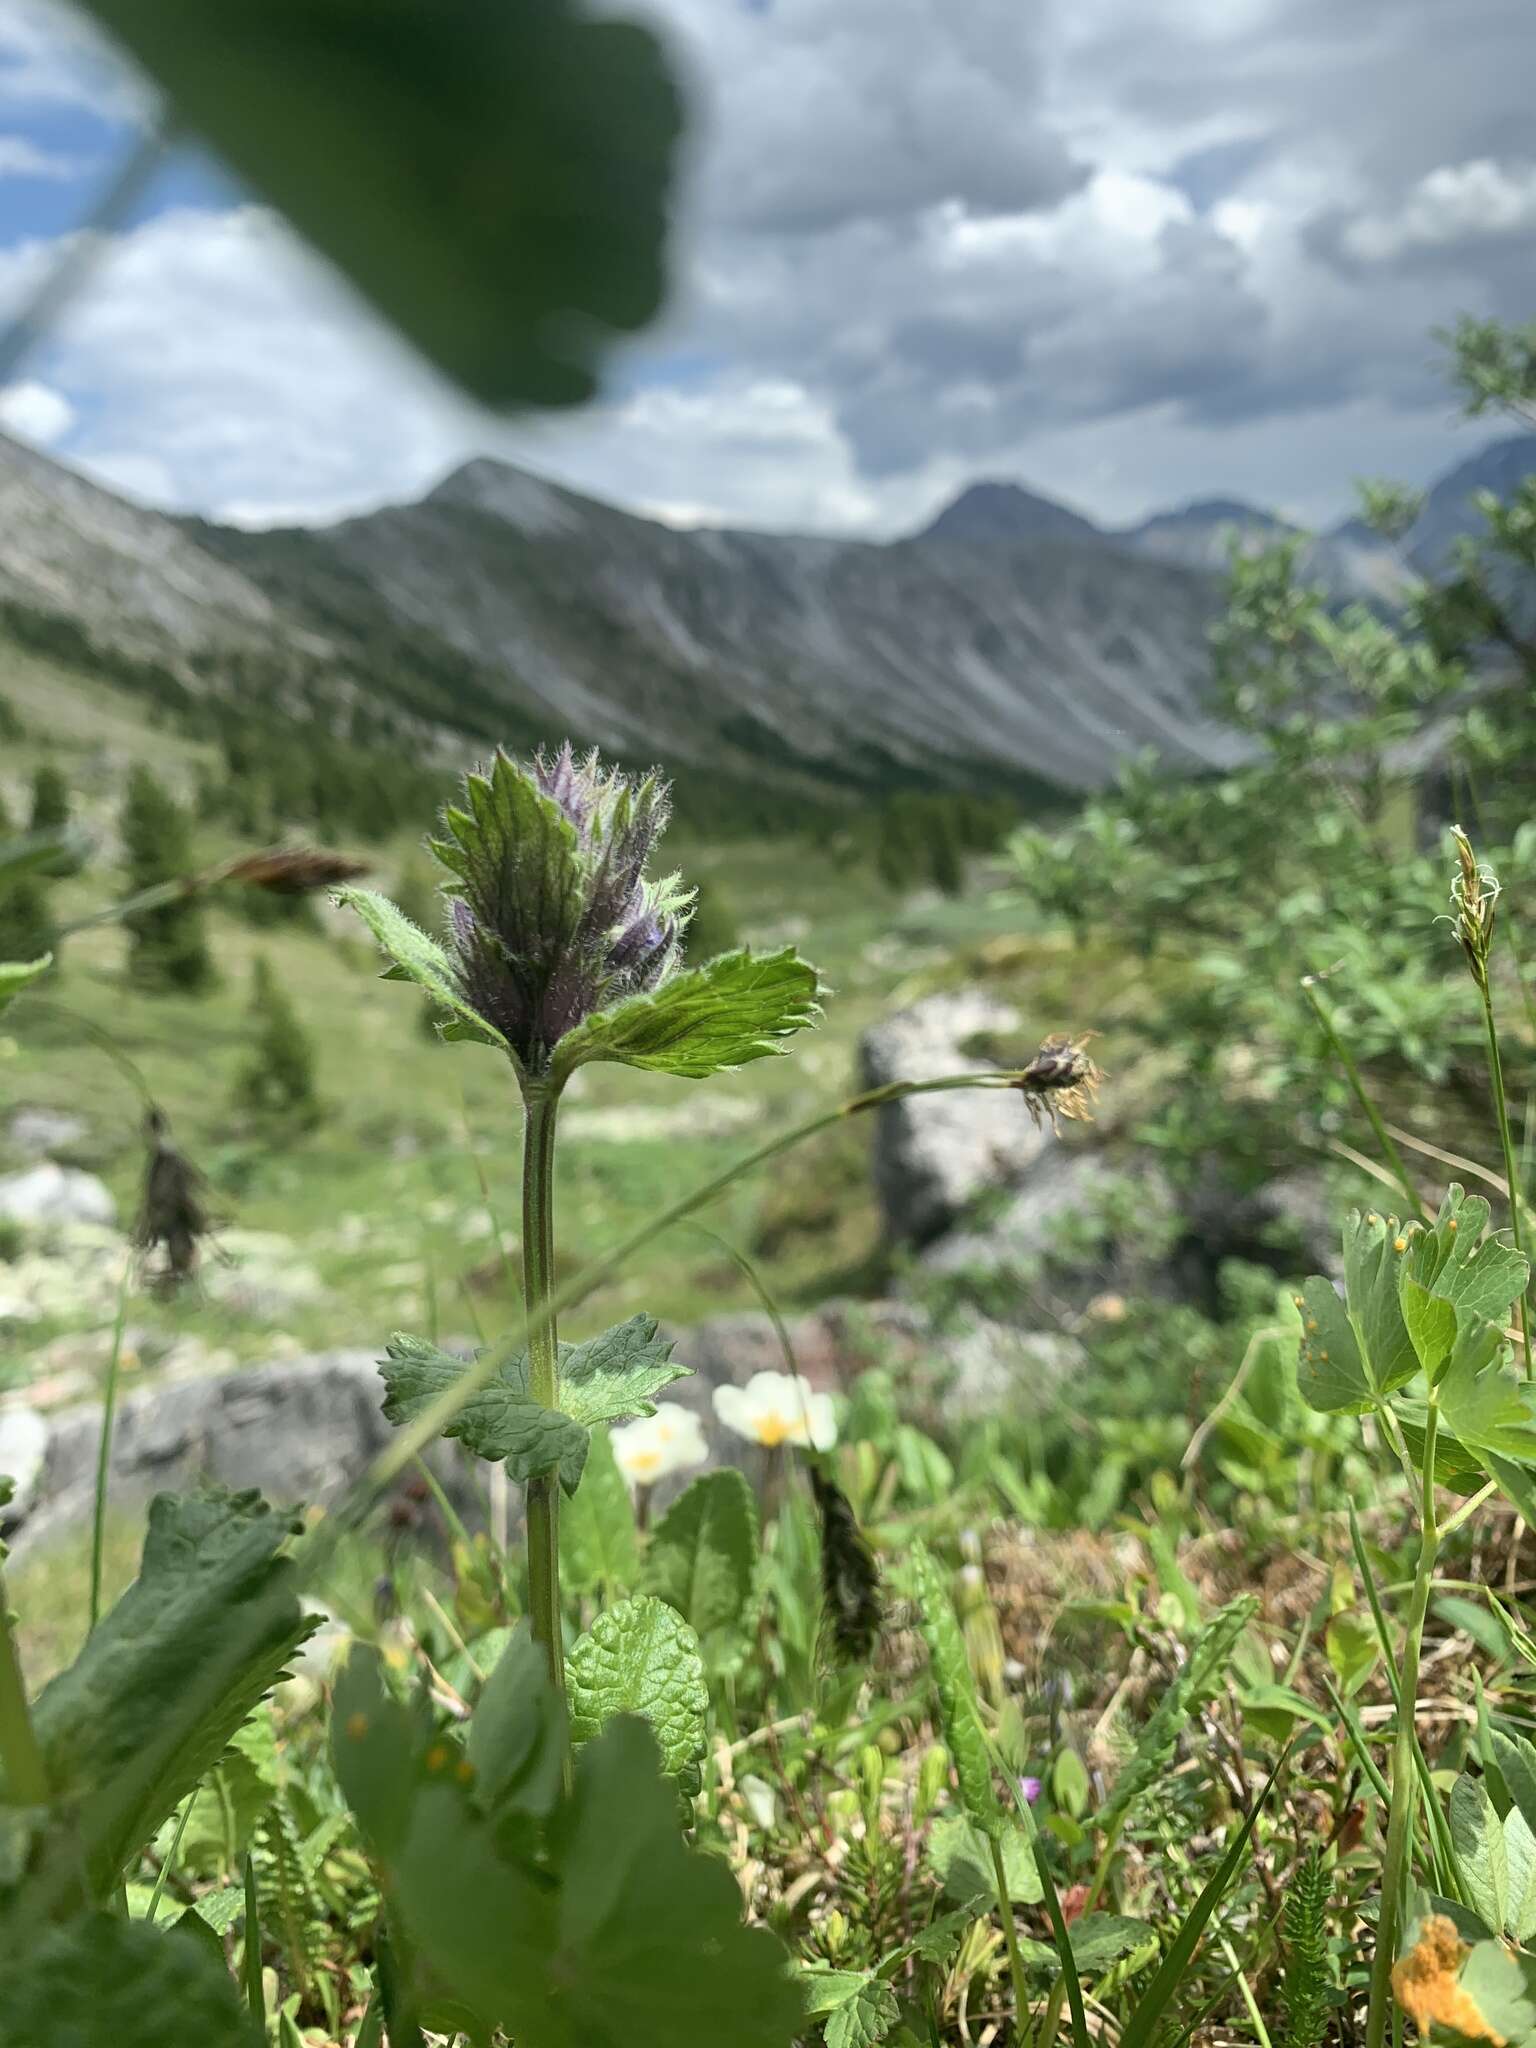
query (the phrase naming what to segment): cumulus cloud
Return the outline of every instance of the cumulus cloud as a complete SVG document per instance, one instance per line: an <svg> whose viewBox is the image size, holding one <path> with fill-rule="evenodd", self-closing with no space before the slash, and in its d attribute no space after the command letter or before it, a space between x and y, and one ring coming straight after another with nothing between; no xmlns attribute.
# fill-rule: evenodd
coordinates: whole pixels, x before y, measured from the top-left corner
<svg viewBox="0 0 1536 2048"><path fill-rule="evenodd" d="M49 446L63 439L77 420L76 409L62 393L43 383L29 380L15 383L0 389L0 427L40 446Z"/></svg>
<svg viewBox="0 0 1536 2048"><path fill-rule="evenodd" d="M1526 103L1536 60L1536 13L1526 0L1458 0L1455 35L1444 34L1443 0L1039 0L637 0L665 27L694 82L698 111L680 214L675 302L655 331L617 360L609 396L582 415L488 421L419 369L261 207L170 211L129 230L29 373L78 407L69 453L136 494L246 520L321 517L419 491L452 462L484 449L677 520L884 534L919 521L938 497L979 473L1017 476L1114 519L1212 490L1270 501L1312 520L1343 508L1352 473L1399 471L1418 481L1450 455L1449 410L1428 334L1461 309L1530 317L1529 236L1536 214ZM65 61L44 35L39 0L24 0L0 34L0 99L26 75L60 95L98 58L83 44ZM0 308L48 253L0 251Z"/></svg>
<svg viewBox="0 0 1536 2048"><path fill-rule="evenodd" d="M43 147L24 134L0 132L0 179L67 181L75 179L84 167L79 157L73 154Z"/></svg>

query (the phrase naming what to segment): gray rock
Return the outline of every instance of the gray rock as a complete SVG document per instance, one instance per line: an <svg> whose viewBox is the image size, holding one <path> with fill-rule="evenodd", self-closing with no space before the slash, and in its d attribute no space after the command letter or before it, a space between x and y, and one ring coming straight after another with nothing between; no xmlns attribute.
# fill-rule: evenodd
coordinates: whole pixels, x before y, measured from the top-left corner
<svg viewBox="0 0 1536 2048"><path fill-rule="evenodd" d="M10 1523L22 1521L33 1507L44 1471L51 1430L47 1420L30 1407L17 1406L0 1410L0 1473L13 1481L10 1501L0 1512L0 1522Z"/></svg>
<svg viewBox="0 0 1536 2048"><path fill-rule="evenodd" d="M9 1119L6 1129L8 1141L14 1150L26 1156L37 1157L46 1156L64 1147L78 1143L86 1135L87 1125L83 1119L71 1113L47 1108L37 1107L18 1110Z"/></svg>
<svg viewBox="0 0 1536 2048"><path fill-rule="evenodd" d="M103 1181L92 1174L46 1162L0 1178L0 1217L28 1226L80 1223L110 1226L116 1222L117 1202Z"/></svg>
<svg viewBox="0 0 1536 2048"><path fill-rule="evenodd" d="M1085 1348L1073 1338L1049 1332L1026 1332L982 1316L960 1330L939 1340L935 1348L945 1370L940 1397L943 1419L951 1423L1028 1409L1048 1400L1069 1377L1082 1370L1086 1362Z"/></svg>
<svg viewBox="0 0 1536 2048"><path fill-rule="evenodd" d="M1342 1279L1341 1215L1329 1195L1326 1177L1320 1170L1301 1168L1282 1175L1239 1197L1218 1168L1203 1176L1185 1202L1188 1229L1206 1251L1213 1266L1234 1257L1272 1266L1282 1274L1300 1276L1315 1272Z"/></svg>
<svg viewBox="0 0 1536 2048"><path fill-rule="evenodd" d="M898 1100L877 1111L874 1164L877 1193L892 1236L921 1246L951 1227L977 1197L1018 1180L1054 1141L1048 1131L1036 1130L1018 1097L1003 1091L959 1090ZM983 1069L988 1063L963 1050L966 1041L982 1033L1016 1029L1017 1014L980 993L968 992L930 997L870 1029L860 1045L863 1085L875 1088L897 1080L926 1080Z"/></svg>

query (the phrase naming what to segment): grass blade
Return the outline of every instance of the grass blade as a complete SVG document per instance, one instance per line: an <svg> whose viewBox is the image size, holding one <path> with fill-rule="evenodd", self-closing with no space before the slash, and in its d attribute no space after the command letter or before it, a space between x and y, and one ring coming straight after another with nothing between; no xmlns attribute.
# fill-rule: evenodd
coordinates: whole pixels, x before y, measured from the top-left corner
<svg viewBox="0 0 1536 2048"><path fill-rule="evenodd" d="M249 2011L264 2034L266 2017L262 1973L262 1943L259 1901L254 1864L251 1853L247 1851L244 1862L245 1916L242 1972Z"/></svg>

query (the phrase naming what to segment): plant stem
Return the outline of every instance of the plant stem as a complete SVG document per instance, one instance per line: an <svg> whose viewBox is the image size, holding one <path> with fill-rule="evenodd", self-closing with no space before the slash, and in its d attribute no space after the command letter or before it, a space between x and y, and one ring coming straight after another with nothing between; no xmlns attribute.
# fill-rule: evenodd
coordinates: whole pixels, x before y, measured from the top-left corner
<svg viewBox="0 0 1536 2048"><path fill-rule="evenodd" d="M0 1575L0 1762L3 1766L7 1796L14 1805L41 1806L48 1802L49 1789L45 1762L30 1718L19 1656L13 1634L15 1618L10 1609L6 1587ZM5 1557L5 1547L0 1544L0 1561Z"/></svg>
<svg viewBox="0 0 1536 2048"><path fill-rule="evenodd" d="M1492 1001L1491 987L1485 974L1477 977L1484 1012L1491 1084L1503 1153L1510 1211L1511 1234L1516 1251L1523 1251L1520 1215L1521 1196L1508 1115L1501 1056ZM1523 1293L1519 1305L1527 1380L1536 1376L1533 1360L1529 1301Z"/></svg>
<svg viewBox="0 0 1536 2048"><path fill-rule="evenodd" d="M1022 2046L1029 2036L1030 2008L1027 1983L1018 1942L1014 1913L1000 1843L996 1835L988 1837L998 1901L1015 2000L1016 2014L1015 2041Z"/></svg>
<svg viewBox="0 0 1536 2048"><path fill-rule="evenodd" d="M1418 1565L1411 1593L1398 1677L1397 1725L1390 1782L1391 1795L1365 2048L1383 2048L1392 2003L1391 1974L1395 1957L1399 1907L1407 1871L1414 1806L1419 1788L1414 1755L1416 1706L1422 1635L1439 1547L1434 1486L1434 1468L1439 1412L1437 1395L1431 1389L1425 1427L1420 1514L1421 1538Z"/></svg>
<svg viewBox="0 0 1536 2048"><path fill-rule="evenodd" d="M525 1088L522 1230L525 1312L528 1323L529 1389L532 1398L547 1409L558 1407L558 1341L553 1296L553 1252L554 1162L557 1096L531 1083ZM530 1615L534 1639L544 1646L550 1681L558 1697L564 1698L565 1684L558 1545L559 1475L552 1472L529 1481L525 1494Z"/></svg>
<svg viewBox="0 0 1536 2048"><path fill-rule="evenodd" d="M126 1266L120 1289L104 1392L101 1434L98 1451L93 1510L89 1613L89 1629L94 1630L100 1615L107 1501L109 1490L111 1455L120 1364L130 1286L131 1264Z"/></svg>
<svg viewBox="0 0 1536 2048"><path fill-rule="evenodd" d="M1315 992L1313 976L1306 976L1301 983L1303 993L1345 1074L1354 1095L1372 1130L1395 1179L1403 1191L1414 1217L1423 1222L1424 1211L1400 1153L1387 1131L1384 1123L1366 1091L1356 1063L1340 1038L1329 1015Z"/></svg>

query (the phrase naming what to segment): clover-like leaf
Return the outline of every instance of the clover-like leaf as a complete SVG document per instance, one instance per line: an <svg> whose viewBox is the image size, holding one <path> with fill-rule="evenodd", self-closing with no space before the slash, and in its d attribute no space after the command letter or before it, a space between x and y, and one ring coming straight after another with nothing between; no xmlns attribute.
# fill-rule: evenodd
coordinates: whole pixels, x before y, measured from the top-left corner
<svg viewBox="0 0 1536 2048"><path fill-rule="evenodd" d="M822 989L817 971L790 947L768 955L735 951L678 974L653 993L633 996L588 1018L558 1041L553 1058L557 1085L588 1060L609 1060L686 1078L702 1078L787 1050L781 1041L819 1021Z"/></svg>
<svg viewBox="0 0 1536 2048"><path fill-rule="evenodd" d="M81 2043L111 2044L111 2048L164 2048L170 2029L176 2039L203 2048L259 2048L261 2036L240 1999L211 1929L207 1947L184 1932L103 1914L79 1917L13 1949L0 1976L0 2039L14 2048L72 2048Z"/></svg>
<svg viewBox="0 0 1536 2048"><path fill-rule="evenodd" d="M655 1394L692 1370L673 1361L671 1340L658 1337L656 1319L640 1314L576 1345L560 1345L560 1404L565 1413L586 1426L653 1414Z"/></svg>
<svg viewBox="0 0 1536 2048"><path fill-rule="evenodd" d="M656 1524L647 1545L642 1586L673 1605L702 1639L738 1621L752 1593L758 1557L758 1521L755 1497L743 1474L734 1468L725 1468L696 1477Z"/></svg>
<svg viewBox="0 0 1536 2048"><path fill-rule="evenodd" d="M1407 1383L1418 1369L1419 1361L1404 1322L1399 1297L1400 1267L1410 1241L1395 1218L1387 1219L1374 1212L1350 1215L1344 1233L1345 1295L1349 1318L1358 1336L1368 1377L1378 1393L1387 1394Z"/></svg>
<svg viewBox="0 0 1536 2048"><path fill-rule="evenodd" d="M697 1637L670 1605L650 1595L640 1593L599 1614L591 1629L577 1641L567 1662L572 1738L578 1744L589 1740L617 1715L638 1715L651 1724L667 1774L679 1780L686 1793L696 1791L707 1746L708 1695Z"/></svg>
<svg viewBox="0 0 1536 2048"><path fill-rule="evenodd" d="M529 1392L529 1360L526 1350L505 1356L487 1381L470 1392L442 1430L444 1435L462 1440L474 1454L491 1462L504 1462L510 1476L521 1482L557 1472L564 1492L574 1493L580 1481L588 1450L588 1429L558 1409L545 1408ZM468 1364L424 1340L398 1332L388 1340L386 1359L379 1363L387 1394L382 1408L387 1420L398 1426L414 1420L470 1373Z"/></svg>
<svg viewBox="0 0 1536 2048"><path fill-rule="evenodd" d="M412 923L390 899L374 891L348 887L335 892L337 902L356 910L392 962L383 979L415 981L452 1019L452 1035L512 1052L508 1042L466 1003L459 991L448 954L438 943Z"/></svg>
<svg viewBox="0 0 1536 2048"><path fill-rule="evenodd" d="M1372 1406L1373 1390L1350 1319L1331 1282L1320 1276L1311 1276L1303 1285L1303 1328L1298 1356L1298 1388L1308 1405L1324 1413L1364 1413Z"/></svg>
<svg viewBox="0 0 1536 2048"><path fill-rule="evenodd" d="M31 962L0 962L0 1013L4 1012L26 986L46 973L52 963L53 955L49 953Z"/></svg>
<svg viewBox="0 0 1536 2048"><path fill-rule="evenodd" d="M199 135L326 257L427 358L478 399L492 405L570 405L590 398L602 346L650 319L661 305L668 188L682 113L657 37L634 22L591 16L569 0L522 0L515 7L462 0L374 8L327 0L87 0L91 13L134 54L168 96L176 128Z"/></svg>
<svg viewBox="0 0 1536 2048"><path fill-rule="evenodd" d="M1416 1285L1451 1306L1458 1321L1504 1321L1529 1282L1529 1263L1504 1233L1483 1237L1490 1209L1482 1197L1468 1198L1455 1184L1447 1192L1436 1224L1416 1236L1403 1278L1404 1292Z"/></svg>

